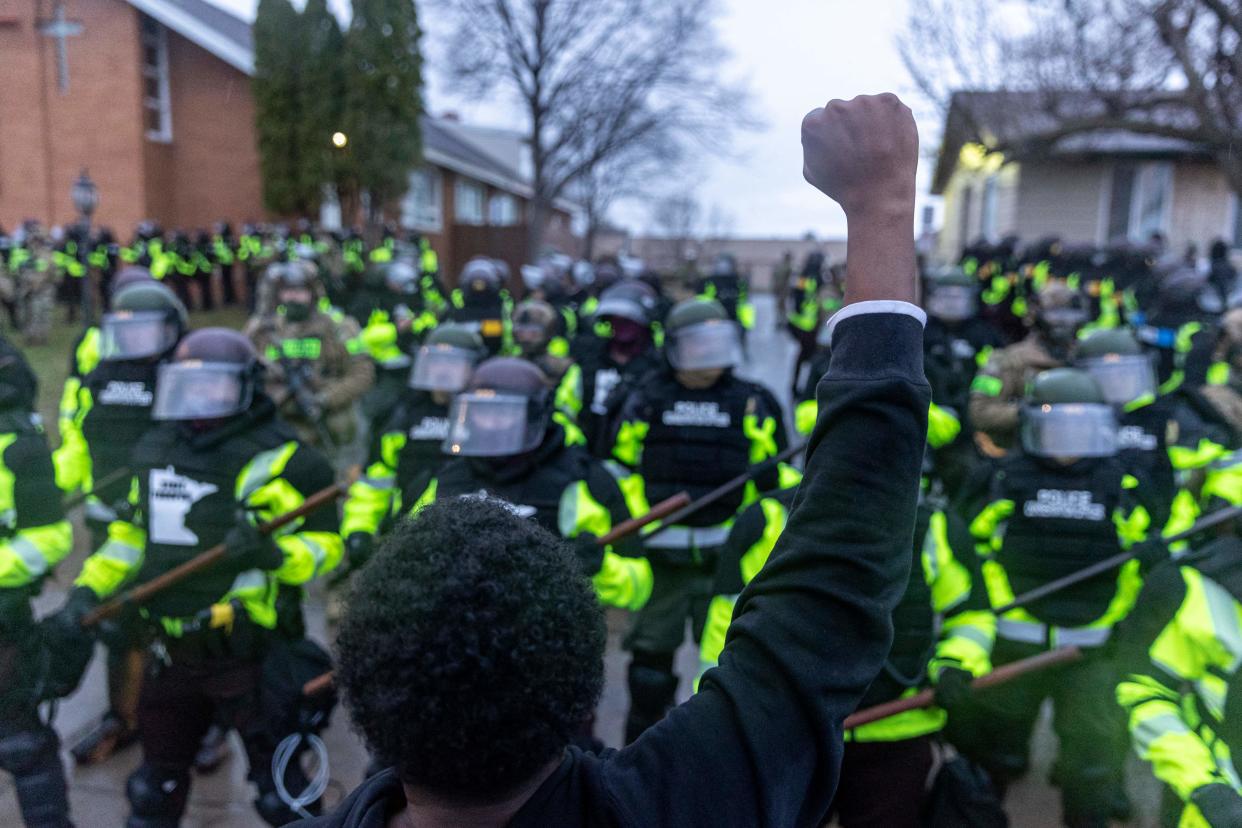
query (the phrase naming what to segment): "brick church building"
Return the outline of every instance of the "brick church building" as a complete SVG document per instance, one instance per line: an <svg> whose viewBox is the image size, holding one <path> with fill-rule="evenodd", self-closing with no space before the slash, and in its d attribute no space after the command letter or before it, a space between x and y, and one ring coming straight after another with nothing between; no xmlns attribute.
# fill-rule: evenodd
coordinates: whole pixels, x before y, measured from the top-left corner
<svg viewBox="0 0 1242 828"><path fill-rule="evenodd" d="M203 0L0 0L0 227L10 228L29 217L50 225L70 223L77 218L70 194L73 181L84 168L99 187L100 201L93 221L126 239L141 220L154 219L167 228L202 229L223 218L237 224L268 218L262 206L254 107L249 80L254 67L250 23ZM521 137L509 131L470 128L451 119L423 118L425 165L411 176L411 187L394 218L430 237L450 271L475 252L503 253L517 263L526 258L524 216L530 192ZM570 204L559 204L549 234L553 239L570 240Z"/></svg>

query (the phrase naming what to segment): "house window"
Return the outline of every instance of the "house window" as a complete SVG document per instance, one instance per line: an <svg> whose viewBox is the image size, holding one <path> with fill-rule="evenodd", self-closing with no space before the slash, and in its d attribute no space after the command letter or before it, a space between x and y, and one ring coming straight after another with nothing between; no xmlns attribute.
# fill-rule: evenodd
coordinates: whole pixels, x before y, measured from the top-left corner
<svg viewBox="0 0 1242 828"><path fill-rule="evenodd" d="M1138 164L1125 162L1117 164L1113 170L1109 207L1107 241L1126 239L1143 243L1155 232L1167 235L1172 197L1173 170L1171 164L1164 162Z"/></svg>
<svg viewBox="0 0 1242 828"><path fill-rule="evenodd" d="M412 172L409 179L410 187L401 203L401 211L400 222L402 227L427 232L440 232L442 228L442 179L439 171L432 167L423 167Z"/></svg>
<svg viewBox="0 0 1242 828"><path fill-rule="evenodd" d="M455 186L455 217L457 222L463 224L480 225L484 224L484 212L485 192L483 186L472 181L457 179Z"/></svg>
<svg viewBox="0 0 1242 828"><path fill-rule="evenodd" d="M152 18L143 15L141 19L141 46L144 126L148 140L167 143L172 141L171 106L169 84L169 69L166 28Z"/></svg>
<svg viewBox="0 0 1242 828"><path fill-rule="evenodd" d="M492 196L489 202L488 215L490 225L497 226L513 226L518 223L517 214L517 204L515 199L512 195L505 193L497 193Z"/></svg>
<svg viewBox="0 0 1242 828"><path fill-rule="evenodd" d="M980 236L993 241L997 235L998 187L998 177L994 174L986 179L982 195Z"/></svg>

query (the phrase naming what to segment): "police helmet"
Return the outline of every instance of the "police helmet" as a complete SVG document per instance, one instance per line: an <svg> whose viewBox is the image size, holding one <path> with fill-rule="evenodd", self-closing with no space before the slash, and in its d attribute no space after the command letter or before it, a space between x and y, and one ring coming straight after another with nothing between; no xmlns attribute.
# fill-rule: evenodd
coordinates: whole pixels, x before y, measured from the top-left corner
<svg viewBox="0 0 1242 828"><path fill-rule="evenodd" d="M502 357L490 359L478 366L466 390L455 397L451 408L449 432L443 447L445 453L454 456L479 457L509 457L533 451L543 441L550 420L552 407L552 392L547 386L543 372L526 360Z"/></svg>
<svg viewBox="0 0 1242 828"><path fill-rule="evenodd" d="M1118 430L1114 408L1107 400L1100 386L1091 374L1083 370L1072 368L1059 368L1043 372L1036 377L1028 390L1020 424L1021 443L1025 451L1033 456L1063 459L1109 456L1116 453Z"/></svg>
<svg viewBox="0 0 1242 828"><path fill-rule="evenodd" d="M180 343L174 352L172 361L160 366L152 415L156 420L195 421L211 421L230 417L248 410L258 392L263 371L254 346L248 338L236 331L223 328L206 328L188 334Z"/></svg>
<svg viewBox="0 0 1242 828"><path fill-rule="evenodd" d="M176 345L189 326L186 308L174 292L160 282L151 280L132 282L114 295L109 312L103 315L100 326L100 359L107 361L134 360L157 357L167 353Z"/></svg>
<svg viewBox="0 0 1242 828"><path fill-rule="evenodd" d="M676 371L692 371L734 368L743 361L739 328L721 304L715 300L692 298L680 302L670 311L665 323L666 339L666 354L671 365Z"/></svg>
<svg viewBox="0 0 1242 828"><path fill-rule="evenodd" d="M453 323L445 323L432 331L416 353L408 384L415 389L456 393L465 388L471 377L475 366L487 353L486 346L478 332L465 326Z"/></svg>

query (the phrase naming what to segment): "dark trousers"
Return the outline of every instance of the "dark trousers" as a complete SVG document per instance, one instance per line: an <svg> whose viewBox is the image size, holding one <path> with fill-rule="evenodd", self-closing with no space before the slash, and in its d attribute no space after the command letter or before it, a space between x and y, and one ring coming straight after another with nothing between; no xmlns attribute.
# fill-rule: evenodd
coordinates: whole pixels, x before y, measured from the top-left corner
<svg viewBox="0 0 1242 828"><path fill-rule="evenodd" d="M1124 765L1129 744L1123 712L1113 698L1119 675L1113 663L1100 652L1089 650L1082 661L1033 673L982 693L949 720L948 737L963 753L986 769L1002 794L1008 785L1027 772L1031 735L1044 700L1051 699L1054 711L1053 727L1060 743L1052 781L1060 787L1064 825L1071 826L1106 825L1109 814L1125 804ZM997 639L992 661L996 667L1043 652L1044 647Z"/></svg>
<svg viewBox="0 0 1242 828"><path fill-rule="evenodd" d="M653 587L649 601L637 615L633 626L625 641L625 647L633 653L628 675L630 707L626 725L626 742L631 742L646 729L659 721L674 703L678 679L673 670L674 653L684 641L686 621L690 619L693 638L697 642L701 640L714 579L717 549L700 550L694 559L675 564L652 559Z"/></svg>
<svg viewBox="0 0 1242 828"><path fill-rule="evenodd" d="M845 742L840 775L832 812L843 828L919 828L923 825L921 817L934 760L931 736L888 742Z"/></svg>
<svg viewBox="0 0 1242 828"><path fill-rule="evenodd" d="M65 777L59 754L59 741L56 732L41 720L34 705L14 705L6 702L6 709L0 712L0 769L12 774L21 814L27 828L64 828L71 826Z"/></svg>
<svg viewBox="0 0 1242 828"><path fill-rule="evenodd" d="M246 750L249 767L248 778L258 786L261 795L275 789L271 781L270 764L275 745L269 736L258 704L259 659L226 659L179 662L174 659L171 665L156 664L146 677L139 703L138 714L144 762L139 772L145 772L158 782L171 781L172 794L161 806L169 817L176 819L183 813L188 796L190 773L197 752L204 736L213 723L225 723L239 732Z"/></svg>

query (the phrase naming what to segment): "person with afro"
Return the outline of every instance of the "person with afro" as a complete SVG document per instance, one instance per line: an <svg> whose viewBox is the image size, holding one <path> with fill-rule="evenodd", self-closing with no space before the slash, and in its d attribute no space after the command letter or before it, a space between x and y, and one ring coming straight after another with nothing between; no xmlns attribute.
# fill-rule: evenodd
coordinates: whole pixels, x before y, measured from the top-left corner
<svg viewBox="0 0 1242 828"><path fill-rule="evenodd" d="M885 95L830 102L802 122L806 179L843 206L850 226L847 305L833 319L833 361L819 385L820 417L809 443L805 478L790 508L788 526L763 568L741 593L718 666L702 675L699 692L622 750L587 754L570 743L580 724L596 707L603 684L605 621L572 547L502 503L477 495L438 500L402 522L358 575L339 631L337 681L356 727L387 769L367 780L330 815L299 823L310 828L427 828L431 826L821 826L832 802L842 758L842 724L882 667L892 642L891 614L907 583L929 397L922 366L922 311L912 304L916 298L913 220L917 133L911 113L895 96Z"/></svg>

